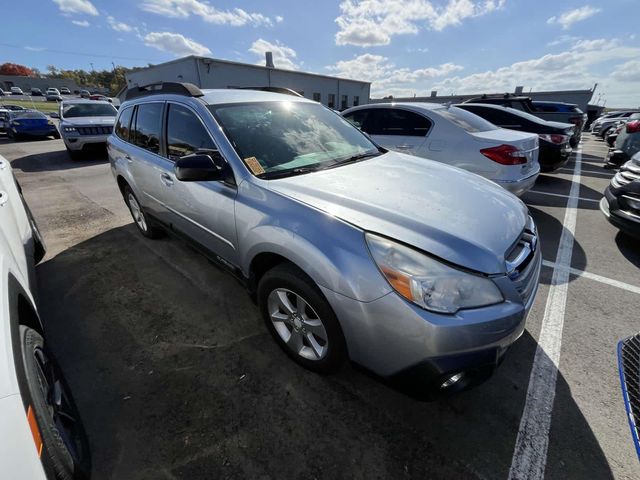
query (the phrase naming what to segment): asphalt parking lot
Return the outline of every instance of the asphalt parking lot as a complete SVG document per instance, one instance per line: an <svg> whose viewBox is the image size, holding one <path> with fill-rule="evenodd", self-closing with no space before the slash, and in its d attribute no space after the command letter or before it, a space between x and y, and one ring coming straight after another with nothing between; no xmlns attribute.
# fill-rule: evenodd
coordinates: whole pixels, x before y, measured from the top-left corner
<svg viewBox="0 0 640 480"><path fill-rule="evenodd" d="M176 239L147 240L137 233L112 177L106 157L71 161L61 140L11 142L0 135L0 154L10 160L47 243L49 253L38 267L40 308L51 346L63 366L87 428L93 453L94 479L323 478L507 478L543 466L546 478L640 479L640 465L635 456L621 398L615 351L618 340L640 330L640 243L620 234L599 211L598 202L613 173L601 168L607 145L585 133L581 147L566 167L554 174L543 174L525 199L538 225L545 260L540 289L523 334L492 379L476 389L434 403L419 402L388 388L353 366L331 377L307 372L289 360L273 342L242 285Z"/></svg>

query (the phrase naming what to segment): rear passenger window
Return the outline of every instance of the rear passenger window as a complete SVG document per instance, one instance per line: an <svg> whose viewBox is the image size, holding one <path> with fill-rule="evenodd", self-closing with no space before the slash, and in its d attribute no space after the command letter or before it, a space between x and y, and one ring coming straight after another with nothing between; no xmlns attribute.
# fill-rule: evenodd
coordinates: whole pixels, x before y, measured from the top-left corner
<svg viewBox="0 0 640 480"><path fill-rule="evenodd" d="M131 120L133 112L133 107L129 107L122 111L118 118L117 122L114 129L116 136L126 141L129 141L129 137Z"/></svg>
<svg viewBox="0 0 640 480"><path fill-rule="evenodd" d="M130 141L136 145L149 151L158 154L160 150L160 141L163 105L162 103L147 103L138 106L135 121L135 128L131 128Z"/></svg>
<svg viewBox="0 0 640 480"><path fill-rule="evenodd" d="M174 161L182 157L196 152L202 150L212 150L216 148L209 134L198 117L188 109L177 104L169 104L169 108L167 122L167 155L169 159Z"/></svg>
<svg viewBox="0 0 640 480"><path fill-rule="evenodd" d="M412 136L426 136L432 124L430 120L423 116L412 112L396 108L378 108L370 110L363 128L364 131L371 135L389 135Z"/></svg>

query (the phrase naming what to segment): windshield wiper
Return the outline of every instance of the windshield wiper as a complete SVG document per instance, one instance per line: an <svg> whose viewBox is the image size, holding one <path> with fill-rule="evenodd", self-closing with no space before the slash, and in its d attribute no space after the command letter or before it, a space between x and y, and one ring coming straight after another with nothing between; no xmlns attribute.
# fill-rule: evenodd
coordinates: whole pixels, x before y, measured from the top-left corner
<svg viewBox="0 0 640 480"><path fill-rule="evenodd" d="M376 157L382 154L384 152L376 151L375 152L369 151L371 152L366 152L353 155L349 157L337 160L325 168L333 168L339 166L345 165L346 164L353 163L369 158Z"/></svg>
<svg viewBox="0 0 640 480"><path fill-rule="evenodd" d="M317 171L323 168L320 166L315 166L311 167L298 167L291 169L275 170L277 171L266 172L258 176L259 178L264 179L269 179L282 178L290 176L303 174Z"/></svg>

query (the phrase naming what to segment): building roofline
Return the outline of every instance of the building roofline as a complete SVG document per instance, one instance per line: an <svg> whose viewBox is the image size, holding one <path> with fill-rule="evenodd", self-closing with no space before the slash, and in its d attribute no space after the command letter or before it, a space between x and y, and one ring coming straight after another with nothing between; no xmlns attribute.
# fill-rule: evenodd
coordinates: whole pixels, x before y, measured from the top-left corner
<svg viewBox="0 0 640 480"><path fill-rule="evenodd" d="M150 67L143 67L136 71L144 71L145 69L181 62L188 59L201 60L209 60L213 62L247 67L251 67L266 70L288 72L303 75L317 77L321 77L330 79L354 82L371 85L371 82L334 76L302 71L268 67L261 65L247 63L215 58L203 56L189 55L188 56L153 65ZM130 73L137 73L135 71Z"/></svg>

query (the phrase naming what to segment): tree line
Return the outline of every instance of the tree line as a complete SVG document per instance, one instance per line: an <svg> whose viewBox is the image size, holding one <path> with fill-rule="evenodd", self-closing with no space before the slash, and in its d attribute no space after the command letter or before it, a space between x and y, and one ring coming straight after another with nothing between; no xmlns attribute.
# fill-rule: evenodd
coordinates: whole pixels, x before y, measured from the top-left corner
<svg viewBox="0 0 640 480"><path fill-rule="evenodd" d="M136 70L136 68L128 68L121 66L116 66L109 70L93 70L89 71L81 69L68 70L60 69L53 65L48 65L45 73L36 68L31 68L23 65L12 63L5 63L0 65L0 75L8 75L27 76L41 78L70 79L80 86L94 88L109 88L110 95L114 95L126 85L125 73Z"/></svg>

